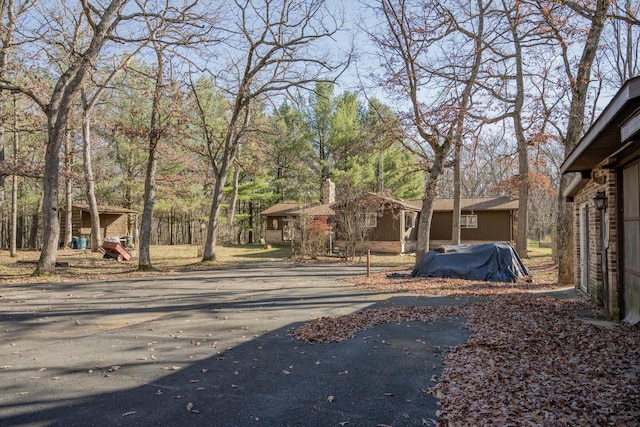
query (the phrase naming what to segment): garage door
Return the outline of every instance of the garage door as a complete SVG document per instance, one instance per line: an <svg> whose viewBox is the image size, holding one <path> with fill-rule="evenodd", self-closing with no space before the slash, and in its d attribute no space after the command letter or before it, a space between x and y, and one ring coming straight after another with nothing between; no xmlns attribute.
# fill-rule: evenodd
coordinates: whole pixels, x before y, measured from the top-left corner
<svg viewBox="0 0 640 427"><path fill-rule="evenodd" d="M623 220L624 240L623 244L624 256L624 281L625 321L634 324L640 322L640 162L627 167L623 171L623 189L624 203Z"/></svg>

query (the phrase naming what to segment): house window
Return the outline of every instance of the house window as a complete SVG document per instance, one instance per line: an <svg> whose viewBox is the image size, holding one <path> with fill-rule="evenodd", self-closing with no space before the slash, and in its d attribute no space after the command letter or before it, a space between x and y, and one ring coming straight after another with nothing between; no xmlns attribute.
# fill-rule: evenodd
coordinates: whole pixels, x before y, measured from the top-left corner
<svg viewBox="0 0 640 427"><path fill-rule="evenodd" d="M359 221L363 227L368 228L375 228L377 225L377 217L376 213L360 213L359 216Z"/></svg>
<svg viewBox="0 0 640 427"><path fill-rule="evenodd" d="M415 228L416 224L416 220L417 216L415 212L409 212L405 213L405 228L407 229L411 228Z"/></svg>
<svg viewBox="0 0 640 427"><path fill-rule="evenodd" d="M477 215L461 215L460 220L460 228L478 228L478 224Z"/></svg>

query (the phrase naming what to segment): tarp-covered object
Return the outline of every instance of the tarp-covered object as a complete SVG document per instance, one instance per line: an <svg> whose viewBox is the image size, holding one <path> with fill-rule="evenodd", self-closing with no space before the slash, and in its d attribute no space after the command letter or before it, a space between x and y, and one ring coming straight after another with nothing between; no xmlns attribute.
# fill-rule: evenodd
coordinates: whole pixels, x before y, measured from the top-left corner
<svg viewBox="0 0 640 427"><path fill-rule="evenodd" d="M450 245L444 247L444 252L432 250L428 252L410 274L411 277L433 277L500 282L514 282L519 278L531 275L529 271L511 245L504 243L490 243L474 245Z"/></svg>

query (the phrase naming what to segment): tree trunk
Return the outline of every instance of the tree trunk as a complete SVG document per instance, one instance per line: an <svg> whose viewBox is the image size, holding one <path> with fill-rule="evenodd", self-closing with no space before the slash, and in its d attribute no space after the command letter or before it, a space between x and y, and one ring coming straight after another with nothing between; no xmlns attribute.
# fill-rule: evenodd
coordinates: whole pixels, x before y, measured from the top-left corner
<svg viewBox="0 0 640 427"><path fill-rule="evenodd" d="M175 225L175 213L174 208L172 205L169 212L169 245L175 245L175 232L176 234Z"/></svg>
<svg viewBox="0 0 640 427"><path fill-rule="evenodd" d="M94 34L87 48L82 54L72 57L70 66L60 77L56 83L49 102L46 107L48 137L47 142L43 180L43 225L44 237L42 250L34 276L47 275L55 273L56 256L60 229L58 205L60 152L67 126L68 118L72 104L91 66L98 55L107 38L113 31L120 17L119 12L128 0L112 0L107 7L99 20L95 20Z"/></svg>
<svg viewBox="0 0 640 427"><path fill-rule="evenodd" d="M254 209L253 202L249 200L248 207L248 211L249 209L248 216L248 242L246 243L253 243L254 241L254 226L253 228L254 220Z"/></svg>
<svg viewBox="0 0 640 427"><path fill-rule="evenodd" d="M452 221L452 245L459 245L461 241L460 218L461 220L461 172L460 167L461 159L461 146L462 142L461 139L454 144L453 176L454 191Z"/></svg>
<svg viewBox="0 0 640 427"><path fill-rule="evenodd" d="M85 91L82 88L83 108L82 128L83 140L83 167L85 178L85 193L89 207L91 223L91 252L98 252L102 242L101 227L99 213L95 193L95 180L92 165L90 115Z"/></svg>
<svg viewBox="0 0 640 427"><path fill-rule="evenodd" d="M239 137L236 133L235 127L238 125L239 118L242 113L242 108L237 105L225 136L224 151L221 162L217 168L215 163L212 159L212 166L214 166L215 176L215 181L206 240L204 248L202 261L212 261L216 259L216 246L220 212L224 194L224 185L228 176L232 161L237 156L239 147ZM244 119L245 125L249 118L249 114L247 110ZM248 106L243 108L249 108Z"/></svg>
<svg viewBox="0 0 640 427"><path fill-rule="evenodd" d="M563 195L564 191L572 180L573 174L561 176L558 200L558 204L559 208L558 212L556 236L557 248L555 254L559 266L558 277L558 282L566 285L575 283L574 240L574 208L573 203L566 202Z"/></svg>
<svg viewBox="0 0 640 427"><path fill-rule="evenodd" d="M16 27L15 2L14 0L0 2L0 19L2 23L2 37L0 51L0 80L4 80L8 61L9 52L13 47L13 40ZM0 166L2 166L5 160L4 114L4 103L0 101ZM6 196L5 191L5 175L0 173L0 213L3 209ZM14 188L18 185L12 177L12 184ZM14 95L14 118L16 113L15 111L16 103ZM0 89L0 99L3 99L3 91ZM11 241L15 247L15 238L11 237ZM16 222L14 221L12 226L15 231L16 228ZM12 231L12 237L15 232Z"/></svg>
<svg viewBox="0 0 640 427"><path fill-rule="evenodd" d="M206 239L202 261L212 261L216 260L216 251L217 231L219 224L219 216L223 198L223 188L224 182L228 173L228 168L216 177L216 181L214 186L213 199L210 211L208 226L206 234Z"/></svg>
<svg viewBox="0 0 640 427"><path fill-rule="evenodd" d="M231 231L230 231L232 236L235 230L234 223L237 204L239 185L240 167L236 160L234 163L234 173L232 194L231 199L229 203L228 225Z"/></svg>
<svg viewBox="0 0 640 427"><path fill-rule="evenodd" d="M158 45L154 43L157 60L157 66L155 88L153 97L150 126L148 157L147 169L145 178L144 205L142 219L140 240L139 259L139 270L153 270L150 254L151 234L156 191L156 179L157 165L156 150L161 137L160 106L164 81L164 53Z"/></svg>
<svg viewBox="0 0 640 427"><path fill-rule="evenodd" d="M417 265L428 251L430 242L430 231L433 213L433 204L436 197L433 191L426 190L422 200L422 205L418 227L418 246L416 252L416 257L415 264Z"/></svg>
<svg viewBox="0 0 640 427"><path fill-rule="evenodd" d="M528 209L529 187L529 174L528 153L526 141L523 146L518 142L519 165L518 220L517 225L516 250L519 256L524 259L528 258L528 220L529 214Z"/></svg>
<svg viewBox="0 0 640 427"><path fill-rule="evenodd" d="M10 257L17 257L17 228L18 198L18 182L17 177L14 173L12 176L11 209L11 220L10 243Z"/></svg>
<svg viewBox="0 0 640 427"><path fill-rule="evenodd" d="M596 9L591 22L591 26L585 40L585 43L575 79L570 75L566 76L572 81L572 97L566 135L564 139L565 159L577 144L581 138L584 127L584 117L592 67L594 62L606 20L611 0L596 0ZM568 182L568 178L562 177L560 186L558 204L557 243L558 265L558 281L562 284L575 284L574 271L573 241L574 237L573 220L573 209L572 204L566 202L563 196L563 192Z"/></svg>
<svg viewBox="0 0 640 427"><path fill-rule="evenodd" d="M12 174L11 211L11 226L10 249L10 257L17 257L17 213L18 209L17 205L18 199L18 182L17 175ZM17 157L19 142L19 137L17 125L17 108L16 97L14 94L13 99L13 149L14 163L17 163ZM3 200L4 198L4 176L1 183L2 185L1 191ZM4 160L4 145L2 148L2 160ZM2 204L0 204L0 209L2 208Z"/></svg>
<svg viewBox="0 0 640 427"><path fill-rule="evenodd" d="M383 195L385 187L384 182L384 157L385 159L384 152L384 148L381 143L381 148L379 149L378 162L378 191L380 195Z"/></svg>
<svg viewBox="0 0 640 427"><path fill-rule="evenodd" d="M150 147L145 180L144 200L144 204L142 216L140 236L139 257L139 264L138 268L141 270L152 270L153 268L150 255L150 251L153 209L154 209L156 190L156 184L155 180L157 165L155 150Z"/></svg>
<svg viewBox="0 0 640 427"><path fill-rule="evenodd" d="M38 204L34 213L33 211L28 244L28 247L32 249L37 249L37 239L40 222L41 212L43 208L43 198L38 199Z"/></svg>
<svg viewBox="0 0 640 427"><path fill-rule="evenodd" d="M452 225L452 242L457 245L461 243L461 232L460 228L461 210L461 186L462 182L461 173L461 157L466 115L472 103L472 96L481 66L484 49L484 25L485 9L482 0L478 0L476 5L478 14L477 19L476 33L473 36L475 52L472 66L462 94L459 110L457 115L453 140L454 148L454 199Z"/></svg>
<svg viewBox="0 0 640 427"><path fill-rule="evenodd" d="M64 132L66 125L70 104L70 102L65 112L60 112L55 118L51 113L48 120L48 141L45 156L45 163L43 181L43 230L44 234L43 245L40 258L36 269L32 275L36 276L55 274L55 269L56 255L59 238L60 227L58 210L59 180L58 168L60 163L60 149L64 139Z"/></svg>
<svg viewBox="0 0 640 427"><path fill-rule="evenodd" d="M71 132L67 130L64 146L65 157L64 158L65 182L65 234L63 238L64 247L70 248L72 244L73 233L72 226L72 219L73 211L72 213L73 200L72 193L73 189L72 182L72 173L73 151L71 145Z"/></svg>
<svg viewBox="0 0 640 427"><path fill-rule="evenodd" d="M2 108L0 105L0 167L4 166L5 158L5 152L3 123L1 118L2 116ZM5 175L0 172L0 213L2 213L5 199L6 195L5 194ZM0 242L2 242L2 238L0 235ZM2 247L2 244L0 244L0 247ZM0 94L1 97L1 91Z"/></svg>
<svg viewBox="0 0 640 427"><path fill-rule="evenodd" d="M525 101L524 76L524 62L521 38L518 18L521 14L520 6L516 5L514 10L507 12L507 18L509 22L511 33L513 39L514 53L513 58L515 62L516 72L515 76L516 89L516 93L514 101L512 117L517 145L519 172L519 186L518 219L516 241L516 250L521 258L528 258L528 210L529 176L528 145L523 124L522 111Z"/></svg>
<svg viewBox="0 0 640 427"><path fill-rule="evenodd" d="M416 265L420 262L425 254L429 251L430 241L430 231L433 212L434 202L437 197L439 184L443 169L446 155L446 149L441 148L435 152L432 166L429 172L425 173L425 192L422 201L422 209L420 215L420 220L418 226L417 236Z"/></svg>

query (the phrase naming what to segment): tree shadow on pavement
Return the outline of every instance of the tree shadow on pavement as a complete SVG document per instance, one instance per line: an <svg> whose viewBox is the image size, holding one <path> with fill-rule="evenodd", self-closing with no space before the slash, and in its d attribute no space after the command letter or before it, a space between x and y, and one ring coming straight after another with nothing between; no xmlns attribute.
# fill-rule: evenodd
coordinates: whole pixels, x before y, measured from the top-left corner
<svg viewBox="0 0 640 427"><path fill-rule="evenodd" d="M449 317L430 322L411 322L381 325L360 332L352 339L337 344L311 344L295 340L290 333L302 323L294 323L254 337L235 346L215 350L210 357L194 361L178 357L170 361L147 360L102 370L69 372L76 382L84 385L86 392L75 396L40 393L40 398L26 394L0 405L0 425L122 426L173 425L233 426L256 425L279 426L315 426L338 425L358 426L385 425L423 425L436 417L437 401L426 390L442 372L442 358L448 348L466 342L470 334L464 318ZM388 300L381 304L456 305L468 303L463 299L405 297ZM143 385L112 392L99 392L106 389L101 383L117 384L120 378L129 380L138 377ZM167 371L151 380L145 373L161 371Z"/></svg>

